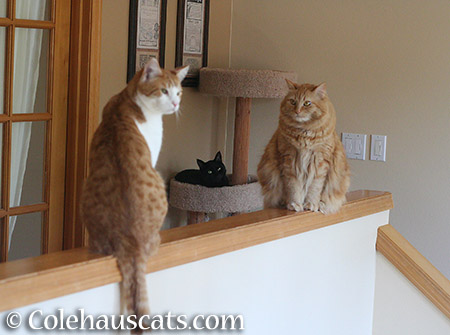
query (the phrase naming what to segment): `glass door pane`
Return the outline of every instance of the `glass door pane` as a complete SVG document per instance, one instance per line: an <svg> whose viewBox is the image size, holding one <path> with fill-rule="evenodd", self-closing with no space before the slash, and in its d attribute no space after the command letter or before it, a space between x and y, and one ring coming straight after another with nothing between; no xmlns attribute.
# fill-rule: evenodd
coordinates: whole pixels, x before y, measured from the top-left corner
<svg viewBox="0 0 450 335"><path fill-rule="evenodd" d="M37 20L46 20L46 21L50 20L51 6L51 0L16 0L16 18L22 19Z"/></svg>
<svg viewBox="0 0 450 335"><path fill-rule="evenodd" d="M10 207L14 207L35 204L44 202L44 188L45 182L44 167L45 155L46 133L46 121L36 121L34 122L14 122L12 126L11 165L10 194Z"/></svg>
<svg viewBox="0 0 450 335"><path fill-rule="evenodd" d="M15 28L15 35L14 77L13 92L13 114L24 113L47 113L47 82L48 62L49 40L49 31L41 29L19 28Z"/></svg>
<svg viewBox="0 0 450 335"><path fill-rule="evenodd" d="M4 114L4 101L5 81L5 69L6 41L6 28L4 27L0 27L0 114Z"/></svg>
<svg viewBox="0 0 450 335"><path fill-rule="evenodd" d="M7 0L0 0L0 17L6 17L7 15Z"/></svg>
<svg viewBox="0 0 450 335"><path fill-rule="evenodd" d="M13 216L10 217L9 228L10 242L8 256L8 261L11 261L24 258L38 256L42 254L42 222L43 214L39 212L35 213Z"/></svg>

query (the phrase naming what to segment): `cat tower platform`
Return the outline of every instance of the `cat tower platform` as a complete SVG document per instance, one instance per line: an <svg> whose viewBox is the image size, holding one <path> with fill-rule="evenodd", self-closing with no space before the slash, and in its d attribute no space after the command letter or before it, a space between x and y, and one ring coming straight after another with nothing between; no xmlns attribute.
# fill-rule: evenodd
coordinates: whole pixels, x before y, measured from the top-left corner
<svg viewBox="0 0 450 335"><path fill-rule="evenodd" d="M295 82L298 75L294 72L269 70L234 69L212 68L201 68L199 78L199 92L218 97L236 98L234 130L233 160L231 182L231 187L211 188L195 185L186 184L181 186L176 184L185 184L172 180L170 187L170 204L175 207L188 210L188 223L194 223L204 221L204 212L228 212L235 213L253 210L263 207L263 200L260 186L256 179L248 176L249 141L250 135L250 121L251 103L253 98L283 98L287 93L288 89L286 79Z"/></svg>
<svg viewBox="0 0 450 335"><path fill-rule="evenodd" d="M240 185L217 187L208 187L180 182L174 179L170 181L170 201L171 206L190 212L210 213L223 212L229 213L242 212L247 212L263 207L263 201L261 195L261 187L257 180L256 176L249 176L247 183Z"/></svg>

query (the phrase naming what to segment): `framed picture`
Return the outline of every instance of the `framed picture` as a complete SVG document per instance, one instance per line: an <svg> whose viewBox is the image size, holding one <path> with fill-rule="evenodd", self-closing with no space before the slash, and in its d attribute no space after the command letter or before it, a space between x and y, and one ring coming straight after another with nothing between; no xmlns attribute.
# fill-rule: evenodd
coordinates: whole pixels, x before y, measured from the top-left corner
<svg viewBox="0 0 450 335"><path fill-rule="evenodd" d="M200 68L207 66L209 17L210 0L178 0L178 6L175 65L175 67L189 65L190 69L182 84L185 86L193 87L198 86L199 72Z"/></svg>
<svg viewBox="0 0 450 335"><path fill-rule="evenodd" d="M136 72L142 68L151 57L156 57L161 67L164 67L166 18L167 14L167 0L130 0L129 23L128 67L127 70L127 82L131 80Z"/></svg>

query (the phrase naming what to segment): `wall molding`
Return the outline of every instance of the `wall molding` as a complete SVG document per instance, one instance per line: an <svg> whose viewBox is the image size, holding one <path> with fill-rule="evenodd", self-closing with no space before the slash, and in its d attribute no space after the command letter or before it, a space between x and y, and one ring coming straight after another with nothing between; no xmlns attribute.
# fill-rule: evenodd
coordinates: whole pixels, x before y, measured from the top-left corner
<svg viewBox="0 0 450 335"><path fill-rule="evenodd" d="M438 270L421 254L394 228L390 225L386 225L378 228L378 235L376 247L379 252L383 255L442 312L450 319L450 281Z"/></svg>

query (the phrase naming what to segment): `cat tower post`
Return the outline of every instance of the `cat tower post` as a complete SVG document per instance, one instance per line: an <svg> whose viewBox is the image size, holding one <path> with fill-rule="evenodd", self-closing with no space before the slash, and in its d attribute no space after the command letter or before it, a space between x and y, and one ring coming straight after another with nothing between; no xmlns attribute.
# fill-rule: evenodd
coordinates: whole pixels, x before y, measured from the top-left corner
<svg viewBox="0 0 450 335"><path fill-rule="evenodd" d="M200 72L199 90L203 93L220 97L236 97L233 160L231 182L230 186L208 188L204 186L182 183L172 179L170 183L170 191L169 202L172 207L188 211L188 224L204 221L204 213L214 213L218 212L233 213L246 212L262 208L263 202L261 188L255 176L249 176L248 172L251 104L253 98L283 98L287 92L286 78L296 82L296 74L292 72L287 72L267 70L250 70L203 68Z"/></svg>
<svg viewBox="0 0 450 335"><path fill-rule="evenodd" d="M281 98L285 96L287 92L287 88L286 79L296 82L297 73L269 70L224 69L214 68L202 68L200 72L199 90L203 93L220 97L236 97L234 136L232 176L231 181L232 185L240 185L248 183L248 168L249 148L251 103L253 98Z"/></svg>

